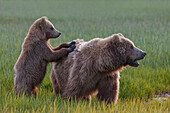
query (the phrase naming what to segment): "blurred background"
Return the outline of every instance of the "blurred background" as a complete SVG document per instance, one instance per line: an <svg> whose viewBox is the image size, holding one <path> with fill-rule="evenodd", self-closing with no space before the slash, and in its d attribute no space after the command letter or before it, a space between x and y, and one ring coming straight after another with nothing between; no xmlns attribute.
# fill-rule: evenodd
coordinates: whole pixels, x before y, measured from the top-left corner
<svg viewBox="0 0 170 113"><path fill-rule="evenodd" d="M116 33L122 33L126 37L133 41L137 47L147 52L146 58L142 61L140 61L140 65L138 68L128 67L121 72L120 87L120 93L119 98L122 99L134 99L132 98L148 99L153 97L158 94L170 94L170 0L106 0L108 1L100 0L74 0L70 1L64 0L16 0L1 0L0 3L0 76L1 97L7 94L14 94L13 89L14 72L13 67L21 51L21 46L31 24L37 19L43 16L46 16L62 34L59 39L51 40L51 45L56 46L64 42L68 42L78 38L83 39L87 41L97 37L103 38ZM50 77L52 64L50 64L44 81L40 88L40 96L44 92L48 93L50 96L54 96ZM0 102L2 104L9 101L10 96Z"/></svg>

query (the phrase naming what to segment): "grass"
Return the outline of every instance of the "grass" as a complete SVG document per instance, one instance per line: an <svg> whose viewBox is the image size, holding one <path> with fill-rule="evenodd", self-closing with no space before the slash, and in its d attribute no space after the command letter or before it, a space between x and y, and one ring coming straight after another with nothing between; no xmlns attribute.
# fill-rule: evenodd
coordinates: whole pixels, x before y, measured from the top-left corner
<svg viewBox="0 0 170 113"><path fill-rule="evenodd" d="M158 0L142 1L138 0L129 0L125 1L121 0L118 1L112 0L105 1L101 0L86 1L84 0L80 1L76 0L72 1L60 0L56 1L52 0L46 1L45 0L27 1L18 0L10 1L0 0L0 7L0 63L0 112L79 112L140 112L144 113L149 112L170 112L170 100L161 102L152 100L153 96L162 92L170 91L170 16L170 1L166 0L162 1ZM120 32L126 37L132 40L136 46L147 52L146 58L142 61L140 66L137 68L128 67L121 72L119 100L116 105L112 105L106 106L104 102L100 102L93 98L91 103L82 101L76 102L69 102L60 98L55 97L52 89L52 85L50 77L51 72L51 63L48 67L48 70L45 78L39 90L39 94L38 98L22 96L17 98L13 90L14 74L13 67L21 51L21 46L31 24L38 18L45 15L49 18L58 30L62 32L62 36L58 39L51 41L52 45L56 46L63 42L71 41L74 39L81 38L87 41L96 37L106 37L112 34Z"/></svg>

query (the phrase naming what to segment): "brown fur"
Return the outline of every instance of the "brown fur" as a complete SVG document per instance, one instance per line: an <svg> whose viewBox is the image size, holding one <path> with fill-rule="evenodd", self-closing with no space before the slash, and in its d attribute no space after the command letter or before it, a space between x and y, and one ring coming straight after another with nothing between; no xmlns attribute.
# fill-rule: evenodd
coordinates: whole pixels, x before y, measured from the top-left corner
<svg viewBox="0 0 170 113"><path fill-rule="evenodd" d="M53 86L54 91L57 96L60 92L63 98L68 97L69 97L78 99L82 97L88 97L93 94L96 90L98 91L97 98L102 101L106 101L107 103L111 103L111 102L115 103L117 101L119 92L119 71L121 71L125 66L129 65L133 66L137 66L136 62L134 61L138 60L143 59L146 54L146 53L139 49L134 46L133 42L126 38L121 34L119 33L103 39L99 38L96 38L87 42L85 42L81 40L76 40L76 47L75 51L71 53L68 57L64 58L53 64L52 75L51 75Z"/></svg>
<svg viewBox="0 0 170 113"><path fill-rule="evenodd" d="M55 29L51 22L45 17L42 17L34 22L32 26L31 26L22 46L22 51L14 67L15 73L14 88L17 94L23 93L24 89L28 95L31 95L31 91L36 97L37 93L37 89L40 85L44 78L46 72L47 64L50 62L56 61L63 57L69 55L67 54L71 52L74 50L75 46L75 42L69 43L71 44L64 43L60 45L61 46L55 48L51 47L50 42L49 44L49 39L59 37L61 33Z"/></svg>

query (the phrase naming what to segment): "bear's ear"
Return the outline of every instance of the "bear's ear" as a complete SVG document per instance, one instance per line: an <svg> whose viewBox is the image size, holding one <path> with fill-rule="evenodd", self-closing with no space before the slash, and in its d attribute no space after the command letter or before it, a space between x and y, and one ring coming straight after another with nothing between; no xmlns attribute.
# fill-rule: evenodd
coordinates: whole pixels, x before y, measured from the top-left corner
<svg viewBox="0 0 170 113"><path fill-rule="evenodd" d="M114 42L120 42L120 40L121 40L119 35L118 34L114 34L112 37Z"/></svg>
<svg viewBox="0 0 170 113"><path fill-rule="evenodd" d="M121 33L116 34L120 36L120 37L124 37L122 33Z"/></svg>
<svg viewBox="0 0 170 113"><path fill-rule="evenodd" d="M41 16L41 21L42 23L46 23L46 20L48 20L48 18L44 16L42 18Z"/></svg>

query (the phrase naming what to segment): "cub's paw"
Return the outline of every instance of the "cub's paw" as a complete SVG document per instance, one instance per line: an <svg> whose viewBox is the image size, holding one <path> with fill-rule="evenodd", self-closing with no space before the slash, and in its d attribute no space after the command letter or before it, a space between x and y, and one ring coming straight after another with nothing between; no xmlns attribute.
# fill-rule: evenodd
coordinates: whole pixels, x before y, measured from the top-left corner
<svg viewBox="0 0 170 113"><path fill-rule="evenodd" d="M74 45L70 46L70 50L71 52L74 51L74 50L76 47L75 43Z"/></svg>
<svg viewBox="0 0 170 113"><path fill-rule="evenodd" d="M71 45L73 46L70 46L68 50L68 54L72 52L72 50L73 52L76 47L76 45Z"/></svg>
<svg viewBox="0 0 170 113"><path fill-rule="evenodd" d="M76 43L77 42L74 41L70 42L69 46L68 44L69 47L76 44Z"/></svg>

